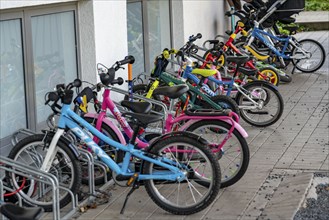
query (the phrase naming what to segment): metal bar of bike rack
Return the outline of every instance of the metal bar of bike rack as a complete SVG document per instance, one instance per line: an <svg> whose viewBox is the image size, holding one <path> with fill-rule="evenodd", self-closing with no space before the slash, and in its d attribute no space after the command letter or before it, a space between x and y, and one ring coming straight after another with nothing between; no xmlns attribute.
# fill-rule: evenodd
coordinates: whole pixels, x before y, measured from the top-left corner
<svg viewBox="0 0 329 220"><path fill-rule="evenodd" d="M20 196L18 193L14 194L18 197L18 205L21 206L23 205L22 200L21 194ZM15 192L16 190L10 188L5 186L3 186L3 189L8 191L11 192ZM1 179L0 181L2 181Z"/></svg>
<svg viewBox="0 0 329 220"><path fill-rule="evenodd" d="M150 99L140 95L134 94L133 96L136 98L146 101L151 102L153 104L154 104L158 105L162 107L164 111L164 115L167 115L167 106L163 103L159 101L152 99ZM110 86L109 88L113 91L117 92L122 94L129 95L129 92L115 87Z"/></svg>
<svg viewBox="0 0 329 220"><path fill-rule="evenodd" d="M108 181L107 176L107 165L101 161L94 161L94 165L96 165L100 167L103 171L105 175L104 176L104 182L106 183Z"/></svg>
<svg viewBox="0 0 329 220"><path fill-rule="evenodd" d="M4 193L3 195L4 190L2 189L4 189L2 180L0 178L0 200L4 202ZM1 216L1 219L4 220L5 218L0 212Z"/></svg>
<svg viewBox="0 0 329 220"><path fill-rule="evenodd" d="M18 137L17 139L18 134L30 135L37 134L33 131L28 129L21 129L17 131L12 135L12 137L11 142L13 146L17 144L19 142Z"/></svg>
<svg viewBox="0 0 329 220"><path fill-rule="evenodd" d="M67 191L70 195L72 199L72 207L71 211L70 211L60 219L66 219L64 220L68 219L66 220L73 219L71 218L76 212L76 208L78 205L78 203L72 191L67 188L60 186L58 187L61 189Z"/></svg>
<svg viewBox="0 0 329 220"><path fill-rule="evenodd" d="M79 152L86 158L88 165L88 173L89 179L88 177L89 185L89 193L92 195L96 194L95 193L95 188L94 165L94 159L92 154L88 151L84 149L78 148Z"/></svg>
<svg viewBox="0 0 329 220"><path fill-rule="evenodd" d="M46 184L52 185L53 197L53 212L54 220L59 220L60 218L59 194L59 183L57 178L53 175L34 168L34 167L27 166L18 162L2 156L0 156L0 162L4 164L6 164L12 167L15 167L15 169L8 167L4 166L0 166L0 169L6 170L6 171L10 172L33 179L37 179L37 180ZM23 172L21 172L17 170L21 170ZM31 176L34 175L36 176Z"/></svg>

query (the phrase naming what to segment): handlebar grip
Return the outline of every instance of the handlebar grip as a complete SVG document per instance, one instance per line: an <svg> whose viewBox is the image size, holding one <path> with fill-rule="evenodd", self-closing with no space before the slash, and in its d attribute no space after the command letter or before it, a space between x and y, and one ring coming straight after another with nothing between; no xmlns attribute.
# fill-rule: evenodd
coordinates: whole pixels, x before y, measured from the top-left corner
<svg viewBox="0 0 329 220"><path fill-rule="evenodd" d="M49 92L48 94L48 98L46 102L45 101L45 105L46 105L51 101L55 102L59 100L59 96L58 96L57 92Z"/></svg>
<svg viewBox="0 0 329 220"><path fill-rule="evenodd" d="M195 36L193 35L189 37L189 42L193 42L198 39L201 39L202 38L202 34L200 33L199 33Z"/></svg>
<svg viewBox="0 0 329 220"><path fill-rule="evenodd" d="M124 82L123 78L119 77L118 78L113 80L111 84L114 85L115 84L122 85Z"/></svg>
<svg viewBox="0 0 329 220"><path fill-rule="evenodd" d="M77 87L77 88L81 87L82 83L83 82L79 79L75 79L72 84L73 87Z"/></svg>
<svg viewBox="0 0 329 220"><path fill-rule="evenodd" d="M117 60L117 64L121 65L128 64L128 63L133 64L135 60L134 56L130 55L129 55L127 56L126 56L124 60L118 61Z"/></svg>

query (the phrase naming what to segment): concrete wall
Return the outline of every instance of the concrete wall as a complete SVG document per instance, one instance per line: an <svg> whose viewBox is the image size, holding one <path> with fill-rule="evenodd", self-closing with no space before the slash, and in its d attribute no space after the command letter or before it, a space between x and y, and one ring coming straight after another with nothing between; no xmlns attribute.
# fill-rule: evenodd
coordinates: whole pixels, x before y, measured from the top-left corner
<svg viewBox="0 0 329 220"><path fill-rule="evenodd" d="M210 39L214 39L216 35L224 33L227 28L227 23L225 19L224 12L224 7L227 5L226 0L204 0L200 1L190 0L183 0L183 10L184 32L184 37L186 42L190 35L195 35L200 32L203 36L201 40L194 42L200 46L206 40Z"/></svg>

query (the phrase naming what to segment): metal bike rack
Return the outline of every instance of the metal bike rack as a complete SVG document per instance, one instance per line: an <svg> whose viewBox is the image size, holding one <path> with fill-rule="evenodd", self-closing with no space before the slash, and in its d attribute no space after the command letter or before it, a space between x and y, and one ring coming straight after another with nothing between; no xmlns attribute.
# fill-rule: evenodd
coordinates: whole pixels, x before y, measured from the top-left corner
<svg viewBox="0 0 329 220"><path fill-rule="evenodd" d="M76 211L77 201L73 193L68 189L59 185L58 179L54 175L26 165L5 157L0 156L0 162L3 166L0 166L0 170L3 170L9 172L14 173L18 175L23 176L29 179L33 179L43 183L52 187L52 193L53 215L53 220L60 220L61 218L60 214L59 195L59 189L67 191L70 195L72 200L71 199L72 206L71 210L67 214L62 217L62 219L69 219ZM0 198L3 199L3 190L4 188L1 180L0 189ZM9 189L9 191L13 191L13 189ZM18 194L18 198L22 197Z"/></svg>
<svg viewBox="0 0 329 220"><path fill-rule="evenodd" d="M34 131L27 129L21 129L17 131L12 135L12 137L11 142L14 147L19 141L18 136L21 134L27 136L31 135L36 134Z"/></svg>
<svg viewBox="0 0 329 220"><path fill-rule="evenodd" d="M78 148L79 151L82 156L84 156L85 157L80 160L86 161L88 164L88 171L89 191L90 195L94 195L95 193L95 188L94 171L94 159L92 154L88 151L84 149L80 148Z"/></svg>
<svg viewBox="0 0 329 220"><path fill-rule="evenodd" d="M97 161L99 160L95 161L94 160L94 165L98 166L102 169L104 173L107 173L107 168L108 166L104 163L101 161ZM104 181L106 184L107 180L108 182L107 175L104 175Z"/></svg>

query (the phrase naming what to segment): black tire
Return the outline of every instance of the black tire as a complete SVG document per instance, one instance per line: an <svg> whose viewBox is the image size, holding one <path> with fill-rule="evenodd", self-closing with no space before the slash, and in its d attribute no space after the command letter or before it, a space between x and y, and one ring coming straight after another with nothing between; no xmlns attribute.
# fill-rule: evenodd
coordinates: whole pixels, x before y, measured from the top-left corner
<svg viewBox="0 0 329 220"><path fill-rule="evenodd" d="M122 161L124 156L124 152L122 151L116 151L118 150L112 148L108 145L106 143L100 142L99 141L99 146L113 159L117 162L121 162ZM103 122L101 126L102 133L109 137L115 141L120 142L119 138L116 134L107 124ZM104 184L104 170L97 166L94 166L95 180L95 185L99 185ZM82 178L82 183L85 184L89 184L88 170L86 170L87 166L84 166L86 162L83 162L82 169L83 173ZM89 117L83 117L86 121L96 127L97 119ZM107 175L108 182L111 178L111 170L108 170Z"/></svg>
<svg viewBox="0 0 329 220"><path fill-rule="evenodd" d="M75 194L79 192L81 184L81 167L78 159L65 142L60 139L57 144L57 153L49 172L57 177L60 185L69 189ZM35 168L40 169L47 150L45 142L45 134L35 134L22 139L19 143L15 145L9 154L8 158L9 158ZM38 181L30 179L27 179L26 186L18 192L22 197L27 206L36 205L43 208L47 212L53 211L52 194L51 188L47 191L48 185L44 185L46 191L42 198L38 198ZM71 202L71 195L66 191L59 188L59 199L60 209ZM22 176L10 173L7 173L7 177L11 185L15 189L21 185L18 181L22 180ZM70 179L69 183L66 182ZM44 198L47 201L43 201Z"/></svg>
<svg viewBox="0 0 329 220"><path fill-rule="evenodd" d="M171 159L177 163L184 165L186 174L185 180L179 181L170 181L144 180L145 188L151 199L161 208L171 213L178 215L189 215L200 211L206 208L215 200L220 188L220 179L221 175L220 170L220 166L209 148L193 139L186 136L170 136L160 141L155 145L151 146L150 153L158 155L162 155L164 154L167 159ZM208 188L198 184L196 180L201 180L197 177L201 177L199 170L199 168L207 174L208 180L210 183ZM158 167L158 166L144 160L144 165L143 174L149 174ZM182 153L172 152L173 146L178 146L178 149L185 149L188 153ZM188 198L196 188L200 194L197 195L194 202L193 198ZM172 191L177 189L179 185L179 190L174 192ZM201 193L205 193L204 195L200 196ZM191 162L190 164L186 164L186 162Z"/></svg>
<svg viewBox="0 0 329 220"><path fill-rule="evenodd" d="M216 154L220 164L222 177L221 178L221 188L227 187L233 185L242 178L246 171L248 167L249 163L249 148L245 138L234 128L232 136L227 139L223 147L220 152L214 153ZM226 122L218 120L201 120L197 122L190 125L186 130L194 133L203 137L210 143L220 144L227 137L228 133L232 126ZM211 149L214 147L210 144L209 147ZM210 184L202 184L206 186ZM212 139L216 137L216 140Z"/></svg>
<svg viewBox="0 0 329 220"><path fill-rule="evenodd" d="M148 85L146 84L137 84L132 87L132 91L135 95L136 94L143 96L147 96L146 95L148 91ZM152 106L152 110L159 112L163 110L161 106L153 104ZM161 102L161 100L160 96L156 95L152 96L152 99L156 100ZM128 95L125 95L124 100L129 100L129 99Z"/></svg>
<svg viewBox="0 0 329 220"><path fill-rule="evenodd" d="M302 45L307 43L312 45L313 43L313 47L319 47L315 49L318 50L320 58L318 57L313 57L314 56L314 52L316 51L311 52L311 57L312 59L312 56L314 60L319 60L318 64L314 67L309 69L302 68L301 66L304 62L305 60L306 62L310 59L305 59L298 61L294 59L293 62L293 63L299 71L306 73L311 73L316 71L322 67L325 61L326 56L325 51L322 45L318 42L312 39L304 39L302 40L297 42L301 45ZM294 48L292 52L292 55L295 55L302 52L298 52L297 48ZM302 48L307 51L313 48Z"/></svg>
<svg viewBox="0 0 329 220"><path fill-rule="evenodd" d="M248 83L243 86L244 92L255 101L259 103L263 102L263 107L260 109L249 110L240 106L253 106L253 103L249 99L239 92L236 97L236 100L240 108L240 114L243 119L248 123L254 126L260 127L264 127L269 126L273 124L280 119L283 112L284 106L283 100L281 95L276 88L272 85L266 82L260 81L255 81ZM259 119L264 119L261 121L255 121L256 118L250 116L258 116ZM260 117L265 115L269 116L269 120L263 117ZM275 113L269 113L271 108ZM276 104L273 108L273 100ZM255 93L255 96L251 95Z"/></svg>
<svg viewBox="0 0 329 220"><path fill-rule="evenodd" d="M222 107L224 109L230 109L238 115L240 115L240 111L238 106L235 100L228 96L224 95L217 95L212 97L211 96L211 100ZM201 107L213 109L215 108L208 103L207 102L203 102L203 106Z"/></svg>
<svg viewBox="0 0 329 220"><path fill-rule="evenodd" d="M291 75L290 75L286 73L285 75L280 75L280 81L285 83L289 83L293 80L292 79Z"/></svg>

